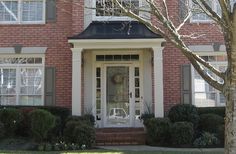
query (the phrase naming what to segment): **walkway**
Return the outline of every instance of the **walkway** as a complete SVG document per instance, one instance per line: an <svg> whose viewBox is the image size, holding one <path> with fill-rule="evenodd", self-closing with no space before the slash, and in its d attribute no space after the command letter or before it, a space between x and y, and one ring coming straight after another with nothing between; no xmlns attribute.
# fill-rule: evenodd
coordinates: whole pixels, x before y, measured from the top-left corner
<svg viewBox="0 0 236 154"><path fill-rule="evenodd" d="M174 148L160 147L156 147L144 145L131 145L129 146L97 146L98 148L110 150L116 150L120 151L118 150L125 151L168 151L172 152L170 151L185 152L224 152L224 149L222 148Z"/></svg>

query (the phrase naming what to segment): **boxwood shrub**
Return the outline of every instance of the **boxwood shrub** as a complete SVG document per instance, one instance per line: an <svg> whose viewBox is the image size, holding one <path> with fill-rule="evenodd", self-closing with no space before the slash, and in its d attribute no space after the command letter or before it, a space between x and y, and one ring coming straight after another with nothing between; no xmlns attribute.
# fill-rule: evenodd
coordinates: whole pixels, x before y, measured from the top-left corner
<svg viewBox="0 0 236 154"><path fill-rule="evenodd" d="M199 115L206 114L210 114L208 113L215 114L216 114L222 117L225 117L225 107L199 107L197 108Z"/></svg>
<svg viewBox="0 0 236 154"><path fill-rule="evenodd" d="M213 133L217 133L220 126L223 125L224 125L224 118L220 116L215 114L210 113L208 114L204 114L200 115L200 117L199 126L200 130L207 132Z"/></svg>
<svg viewBox="0 0 236 154"><path fill-rule="evenodd" d="M17 109L11 108L3 108L1 109L0 110L0 120L4 125L5 130L8 130L6 131L5 132L6 136L15 136L16 132L16 131L18 128L20 124L23 120L23 115L21 111Z"/></svg>
<svg viewBox="0 0 236 154"><path fill-rule="evenodd" d="M194 133L193 124L189 122L177 122L173 124L171 128L171 140L173 145L178 146L186 146L184 145L188 146L192 144L193 136L194 138Z"/></svg>
<svg viewBox="0 0 236 154"><path fill-rule="evenodd" d="M195 106L187 104L180 104L173 106L170 110L168 116L169 118L173 123L178 122L184 121L191 122L194 126L196 128L198 124L199 120L199 116L197 110L197 108Z"/></svg>
<svg viewBox="0 0 236 154"><path fill-rule="evenodd" d="M55 127L55 125L56 117L54 115L47 111L42 109L35 109L29 113L31 124L31 128L32 134L35 140L41 142L47 139L48 132L53 128Z"/></svg>
<svg viewBox="0 0 236 154"><path fill-rule="evenodd" d="M150 118L145 120L145 124L144 122L147 132L147 143L151 145L168 145L170 142L170 133L171 123L169 119L170 118Z"/></svg>
<svg viewBox="0 0 236 154"><path fill-rule="evenodd" d="M83 117L71 117L69 121L66 124L64 131L64 138L66 142L67 143L71 144L72 143L79 145L79 147L83 148L84 146L87 148L89 148L94 144L95 140L95 129L93 125L92 125L90 121L87 121L83 119L85 118ZM83 120L81 120L82 118Z"/></svg>

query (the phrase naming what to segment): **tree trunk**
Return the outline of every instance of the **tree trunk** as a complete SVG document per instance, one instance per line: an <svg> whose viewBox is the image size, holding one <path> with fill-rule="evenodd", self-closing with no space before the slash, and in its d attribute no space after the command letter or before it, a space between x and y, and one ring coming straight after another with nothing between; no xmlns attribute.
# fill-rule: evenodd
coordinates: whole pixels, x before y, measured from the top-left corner
<svg viewBox="0 0 236 154"><path fill-rule="evenodd" d="M230 33L225 33L225 38L229 38L225 40L225 44L227 49L228 61L228 69L226 73L225 80L225 82L223 92L226 98L226 103L225 124L225 154L236 154L236 10L235 8L232 14L232 27L229 27L233 29Z"/></svg>
<svg viewBox="0 0 236 154"><path fill-rule="evenodd" d="M236 126L235 124L236 118L234 118L236 114L235 105L234 105L236 101L236 90L235 86L229 87L232 87L227 90L228 91L226 95L226 108L225 125L225 154L236 154L236 149L235 134ZM230 81L228 84L230 85Z"/></svg>

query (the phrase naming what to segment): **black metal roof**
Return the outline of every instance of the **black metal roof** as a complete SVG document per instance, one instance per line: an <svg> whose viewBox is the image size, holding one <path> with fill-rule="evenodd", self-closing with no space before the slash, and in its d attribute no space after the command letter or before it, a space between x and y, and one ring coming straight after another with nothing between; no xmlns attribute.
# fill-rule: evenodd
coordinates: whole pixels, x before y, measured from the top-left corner
<svg viewBox="0 0 236 154"><path fill-rule="evenodd" d="M162 36L153 32L149 29L143 24L136 21L94 21L82 32L74 36L67 38L70 39L136 39L155 38L162 38Z"/></svg>

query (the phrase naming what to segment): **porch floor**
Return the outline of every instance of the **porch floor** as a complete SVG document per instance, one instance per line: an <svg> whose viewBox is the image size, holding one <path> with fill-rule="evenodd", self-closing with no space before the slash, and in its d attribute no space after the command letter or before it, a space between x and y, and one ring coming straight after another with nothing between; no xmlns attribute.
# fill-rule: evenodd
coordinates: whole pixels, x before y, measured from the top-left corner
<svg viewBox="0 0 236 154"><path fill-rule="evenodd" d="M96 130L96 145L140 145L145 144L146 136L146 132L145 134L144 128L99 128L97 129Z"/></svg>

